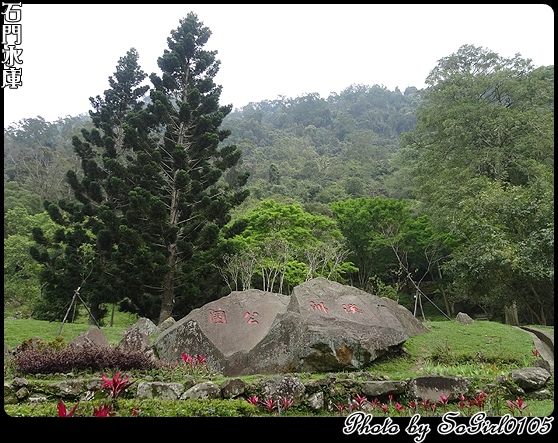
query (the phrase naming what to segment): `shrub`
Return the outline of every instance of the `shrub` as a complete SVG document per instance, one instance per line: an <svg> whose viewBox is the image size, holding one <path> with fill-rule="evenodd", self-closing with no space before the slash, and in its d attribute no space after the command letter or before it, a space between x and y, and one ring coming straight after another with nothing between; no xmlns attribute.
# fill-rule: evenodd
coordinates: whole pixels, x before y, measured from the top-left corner
<svg viewBox="0 0 558 443"><path fill-rule="evenodd" d="M132 417L136 409L136 417L250 417L262 415L256 406L250 404L244 400L236 399L223 400L213 399L189 399L181 401L150 399L143 399L139 407L136 399L121 399L118 403L117 417ZM58 417L57 402L51 401L37 404L22 403L13 405L5 405L4 408L7 415L11 417ZM99 408L97 403L81 401L72 417L93 417L95 408Z"/></svg>
<svg viewBox="0 0 558 443"><path fill-rule="evenodd" d="M19 372L23 374L37 374L62 373L81 370L88 371L120 370L125 371L134 369L143 370L149 370L155 368L155 361L143 351L125 351L113 346L102 346L91 344L82 344L78 345L69 345L62 348L57 348L49 346L29 346L15 354L15 363Z"/></svg>
<svg viewBox="0 0 558 443"><path fill-rule="evenodd" d="M68 345L65 342L63 337L58 336L50 342L44 340L39 338L34 338L28 339L22 342L19 346L15 348L13 352L17 353L30 350L31 349L43 349L47 348L53 350L58 350L62 349Z"/></svg>

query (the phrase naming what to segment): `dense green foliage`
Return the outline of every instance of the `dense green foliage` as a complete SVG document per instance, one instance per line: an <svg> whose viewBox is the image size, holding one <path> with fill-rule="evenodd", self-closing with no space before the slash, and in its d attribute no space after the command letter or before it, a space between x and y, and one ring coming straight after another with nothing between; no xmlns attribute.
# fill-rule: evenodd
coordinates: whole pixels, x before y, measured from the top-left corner
<svg viewBox="0 0 558 443"><path fill-rule="evenodd" d="M345 282L348 274L357 270L353 265L345 260L349 250L344 246L343 236L334 219L323 214L314 214L304 211L300 204L283 204L270 200L265 200L257 207L238 217L223 229L223 239L221 243L224 251L222 273L231 290L244 290L254 287L270 292L289 293L296 286L314 277L321 276L337 281Z"/></svg>
<svg viewBox="0 0 558 443"><path fill-rule="evenodd" d="M327 203L340 199L370 196L387 196L398 189L388 182L393 169L390 162L398 147L400 135L413 128L416 122L415 112L422 92L410 86L403 95L398 89L390 91L380 86L351 85L339 94L333 94L325 100L314 93L291 99L283 98L278 100L252 103L231 113L223 122L225 127L231 129L231 138L243 151L242 166L251 173L247 185L255 199L288 197L299 202Z"/></svg>
<svg viewBox="0 0 558 443"><path fill-rule="evenodd" d="M502 317L502 306L506 307L506 322L518 324L518 308L524 321L545 324L553 317L554 293L553 289L554 183L553 173L554 163L554 84L553 67L534 68L529 61L518 57L506 59L486 49L465 45L457 53L442 59L427 79L429 88L417 112L418 120L417 127L403 136L401 164L414 182L414 195L419 203L421 213L428 214L441 231L450 233L460 240L445 268L452 280L454 297L480 305L490 315Z"/></svg>
<svg viewBox="0 0 558 443"><path fill-rule="evenodd" d="M4 307L27 310L39 301L39 296L42 287L39 277L41 270L41 265L30 256L29 251L34 245L34 240L32 236L33 229L40 228L52 236L57 226L49 219L47 212L40 212L32 215L22 206L7 210L4 216L4 228L5 232L4 245Z"/></svg>
<svg viewBox="0 0 558 443"><path fill-rule="evenodd" d="M104 96L93 99L91 116L49 123L40 118L26 120L5 130L5 271L6 305L12 312L17 305L34 318L61 319L78 288L96 318L103 319L112 304L158 321L171 314L176 318L235 289L254 287L288 293L294 285L319 274L397 300L415 297L418 307L425 297L443 300L442 313L450 317L461 310L512 324L554 324L553 66L535 68L519 54L509 60L484 48L467 45L437 63L426 80L428 88L390 91L381 86L353 85L324 99L317 94L252 103L240 109L219 106L220 87L211 80L219 68L216 52L202 50L211 32L190 15L171 34L169 48L159 60L163 76L150 75L152 88L139 86L144 77L133 49L122 58ZM68 185L43 193L37 192L47 170L51 175L57 157L82 162L67 172ZM34 175L29 172L30 158L51 168ZM60 228L55 232L37 204L45 200L48 215ZM24 252L31 246L34 262ZM190 69L186 83L180 75ZM24 222L15 230L13 220ZM71 135L73 152L67 151Z"/></svg>
<svg viewBox="0 0 558 443"><path fill-rule="evenodd" d="M109 79L111 89L91 101L95 110L91 112L94 129L82 131L82 137L73 137L73 146L82 163L83 178L69 170L68 179L75 196L73 201L45 202L45 207L54 221L62 227L53 238L48 238L38 229L34 234L38 247L32 250L32 256L45 267L41 277L46 284L43 298L36 308L36 318L60 318L61 309L78 290L91 306L92 316L99 319L105 315L103 303L124 302L122 307L161 322L172 315L176 305L182 303L182 309L191 309L191 299L184 302L177 288L186 288L193 293L202 291L204 281L195 275L198 268L211 269L205 262L211 259L220 228L230 220L228 212L246 197L247 191L238 188L245 182L245 174L228 177L223 174L238 162L241 154L234 145L221 145L230 133L219 128L230 107L219 106L220 87L212 81L220 66L215 52L202 49L212 33L190 13L168 39L169 49L157 60L163 77L153 74L149 77L153 84L147 104L139 100L150 88L139 85L146 76L137 63L139 55L133 48L119 62L114 77Z"/></svg>
<svg viewBox="0 0 558 443"><path fill-rule="evenodd" d="M359 287L377 293L380 282L388 282L396 287L395 294L407 283L412 283L417 292L420 292L420 283L426 276L431 281L439 279L438 269L441 262L446 260L452 241L450 237L436 232L427 216L418 216L412 213L409 201L376 197L374 198L360 198L334 202L330 206L347 241L350 252L349 258L353 260L358 269L354 280Z"/></svg>
<svg viewBox="0 0 558 443"><path fill-rule="evenodd" d="M46 122L41 116L34 118L26 118L5 128L4 133L4 180L22 185L24 189L29 191L41 198L54 200L71 197L70 189L65 180L66 172L70 169L76 171L80 168L76 157L71 148L72 136L77 134L82 126L90 127L91 123L86 116L80 116L61 118L54 122Z"/></svg>

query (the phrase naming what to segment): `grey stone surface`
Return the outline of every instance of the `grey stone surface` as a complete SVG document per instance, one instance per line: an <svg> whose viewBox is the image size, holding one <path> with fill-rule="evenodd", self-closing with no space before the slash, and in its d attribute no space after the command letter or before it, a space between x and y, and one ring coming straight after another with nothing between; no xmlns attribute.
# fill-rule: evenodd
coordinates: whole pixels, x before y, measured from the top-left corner
<svg viewBox="0 0 558 443"><path fill-rule="evenodd" d="M534 343L534 348L539 352L540 360L535 362L535 364L548 370L552 374L554 374L554 335L553 331L525 326L520 328L532 336Z"/></svg>
<svg viewBox="0 0 558 443"><path fill-rule="evenodd" d="M206 381L197 384L188 389L182 394L180 398L181 400L192 399L216 399L221 398L221 391L219 387L214 383L210 381Z"/></svg>
<svg viewBox="0 0 558 443"><path fill-rule="evenodd" d="M54 382L50 384L51 391L62 398L68 398L73 399L78 398L83 391L87 389L86 381L82 379L75 380L67 380L58 382Z"/></svg>
<svg viewBox="0 0 558 443"><path fill-rule="evenodd" d="M125 331L125 335L133 331L139 331L143 333L148 336L155 336L160 333L160 329L150 320L144 317L141 317L131 326ZM168 317L171 318L173 317Z"/></svg>
<svg viewBox="0 0 558 443"><path fill-rule="evenodd" d="M459 312L456 317L456 321L459 323L464 324L472 324L475 322L474 321L468 314L461 312Z"/></svg>
<svg viewBox="0 0 558 443"><path fill-rule="evenodd" d="M147 399L156 398L164 400L177 400L184 391L184 386L179 383L148 382L143 382L138 384L136 394L137 399Z"/></svg>
<svg viewBox="0 0 558 443"><path fill-rule="evenodd" d="M364 396L371 402L376 399L387 403L391 394L397 402L403 397L419 400L428 399L434 403L439 403L442 394L449 398L450 403L457 403L462 393L466 398L473 398L478 392L469 378L436 376L420 377L404 381L386 380L367 380L372 374L365 372L329 374L324 378L302 382L297 375L273 376L257 376L248 384L235 377L220 383L220 386L210 381L204 381L187 383L157 382L139 382L131 390L137 399L183 400L190 398L206 399L215 398L247 398L256 395L262 400L287 398L294 401L295 406L304 402L315 411L326 409L331 412L335 411L340 398L345 402L349 402L354 392ZM513 371L507 375L499 376L491 384L497 392L505 391L507 397L514 398L519 394L523 399L534 398L543 399L552 398L553 392L548 389L550 380L549 374L538 368L531 367ZM50 398L70 400L91 400L90 392L100 389L101 378L68 381L49 384L48 390ZM11 404L27 402L32 403L38 396L42 396L44 389L21 378L4 381L4 404ZM525 390L516 391L511 388L517 384L527 387ZM491 392L490 386L484 386L482 391Z"/></svg>
<svg viewBox="0 0 558 443"><path fill-rule="evenodd" d="M393 394L401 394L405 392L407 388L407 381L366 381L361 383L363 394L370 397L386 395Z"/></svg>
<svg viewBox="0 0 558 443"><path fill-rule="evenodd" d="M236 354L245 353L254 347L266 334L273 323L278 313L285 311L289 300L288 296L252 289L247 291L234 291L227 296L196 309L160 334L154 344L157 356L162 359L177 363L182 362L182 353L205 356L209 365L219 372L227 373L228 360Z"/></svg>
<svg viewBox="0 0 558 443"><path fill-rule="evenodd" d="M131 329L126 331L123 337L116 347L124 352L145 352L152 356L153 352L152 349L153 345L148 335L139 328Z"/></svg>
<svg viewBox="0 0 558 443"><path fill-rule="evenodd" d="M270 398L274 400L279 400L282 398L293 400L294 405L298 405L302 400L304 398L305 388L304 384L296 377L292 376L285 376L283 377L274 377L261 380L260 385L262 396L264 398Z"/></svg>
<svg viewBox="0 0 558 443"><path fill-rule="evenodd" d="M509 376L518 386L526 391L533 391L544 387L551 377L551 373L546 369L538 367L528 367L519 369L510 372Z"/></svg>
<svg viewBox="0 0 558 443"><path fill-rule="evenodd" d="M471 383L470 379L458 377L427 376L425 377L419 377L411 380L408 386L409 395L413 398L426 400L427 399L433 402L437 402L440 401L441 395L455 399L461 394L467 393Z"/></svg>
<svg viewBox="0 0 558 443"><path fill-rule="evenodd" d="M242 379L238 378L230 378L221 383L220 387L223 398L235 398L245 393L246 389L246 383Z"/></svg>
<svg viewBox="0 0 558 443"><path fill-rule="evenodd" d="M161 323L158 327L159 331L161 332L167 329L176 323L176 321L173 317L169 317Z"/></svg>
<svg viewBox="0 0 558 443"><path fill-rule="evenodd" d="M324 278L316 278L296 287L290 296L265 292L259 290L235 291L227 296L196 309L159 335L154 344L156 354L159 358L178 363L182 361L182 353L205 356L208 365L227 376L259 374L280 374L292 372L323 372L361 369L377 358L387 354L398 353L408 337L428 332L427 328L407 310L392 300L378 297L353 287L330 281Z"/></svg>
<svg viewBox="0 0 558 443"><path fill-rule="evenodd" d="M96 327L92 327L85 331L80 333L68 344L75 345L92 344L100 346L110 346L109 342L104 332L100 329Z"/></svg>

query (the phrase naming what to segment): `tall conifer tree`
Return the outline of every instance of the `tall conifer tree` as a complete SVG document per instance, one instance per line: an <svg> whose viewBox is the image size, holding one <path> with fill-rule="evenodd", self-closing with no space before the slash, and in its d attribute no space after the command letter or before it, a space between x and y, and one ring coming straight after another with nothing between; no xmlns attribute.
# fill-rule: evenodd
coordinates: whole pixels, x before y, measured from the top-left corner
<svg viewBox="0 0 558 443"><path fill-rule="evenodd" d="M119 281L117 275L122 273L115 245L118 241L118 218L113 214L121 214L125 206L126 182L121 180L127 165L132 159L129 154L125 157L124 131L127 114L132 111L138 111L144 105L140 100L150 88L139 84L148 76L140 68L138 62L139 55L133 47L118 62L114 76L109 77L110 89L105 91L103 97L89 98L95 111L89 111L95 128L91 130L82 129L80 137L74 136L71 143L81 162L82 173L78 176L72 169L67 172L67 178L76 199L70 201L62 200L56 204L45 200L44 205L51 217L60 227L53 241L49 241L38 229L35 233L36 246L31 249L31 255L44 265L42 273L43 297L35 310L35 316L46 319L61 319L65 313L63 308L71 299L76 289L80 288L82 297L86 299L94 319L100 319L107 311L101 308L103 303L119 301L119 297L126 295L118 291Z"/></svg>
<svg viewBox="0 0 558 443"><path fill-rule="evenodd" d="M149 134L136 140L142 145L147 139L150 143L141 150L143 167L137 171L142 178L145 172L151 172L153 178L139 190L128 218L129 226L142 233L153 253L164 259L164 263L158 262L164 275L151 284L152 293L159 293L161 298L159 321L163 321L172 314L178 287L187 283L188 277L184 270L192 271L187 265L201 252L216 247L219 229L228 222L230 209L244 200L248 193L241 189L247 179L246 175L237 176L237 180L231 182L224 179L223 174L238 163L241 153L234 145L220 146L231 131L219 129L225 116L232 110L231 106L219 106L222 88L212 81L219 69L220 63L216 58L217 52L203 49L211 35L211 31L200 22L196 14L189 13L167 40L169 49L157 60L163 75L150 74L153 85L147 112L138 116L138 127L149 128Z"/></svg>
<svg viewBox="0 0 558 443"><path fill-rule="evenodd" d="M189 13L167 39L169 48L157 61L163 75L151 74L150 79L153 84L147 106L139 100L150 87L139 85L145 77L138 64L138 53L133 49L120 60L115 76L108 79L112 88L106 91L103 98L90 99L94 108L91 114L96 129L82 132L83 139L74 138L74 148L82 160L83 178L71 173L67 175L79 203L55 205L46 201L53 218L73 229L84 237L82 230L86 227L94 252L91 280L97 285L88 292L108 294L100 301L129 300L128 306L140 314L161 322L172 315L177 298L189 296L181 287L192 283L194 272L192 264L200 262L200 254L215 250L219 229L229 221L229 210L244 200L248 194L243 188L247 174L224 175L239 162L241 153L235 146L221 144L231 133L219 128L224 118L231 110L231 106L219 106L221 88L212 81L221 64L216 58L216 51L203 50L212 32L193 13ZM45 255L35 251L35 256L45 261ZM67 233L58 240L69 241Z"/></svg>

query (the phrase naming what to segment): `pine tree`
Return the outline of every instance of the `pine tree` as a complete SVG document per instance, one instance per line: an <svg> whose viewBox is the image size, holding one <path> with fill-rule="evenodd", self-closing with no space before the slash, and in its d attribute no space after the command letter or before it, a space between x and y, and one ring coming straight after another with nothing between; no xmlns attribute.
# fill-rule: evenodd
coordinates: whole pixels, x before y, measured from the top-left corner
<svg viewBox="0 0 558 443"><path fill-rule="evenodd" d="M111 87L102 97L92 98L94 130L82 132L82 138L74 137L74 148L82 161L83 179L69 171L68 178L78 202L54 204L48 202L53 219L64 220L83 236L83 228L89 233L94 252L90 281L94 281L97 300L126 301L127 309L161 322L173 314L176 299L191 297L184 289L201 286L199 267L215 253L219 230L230 220L229 211L247 197L247 191L242 189L248 177L234 169L242 154L235 146L223 144L231 131L219 129L222 121L232 108L218 105L222 88L213 82L221 63L216 58L216 52L203 49L212 33L193 13L189 13L167 39L169 48L157 61L163 75L151 74L150 79L153 85L147 105L139 100L150 87L140 86L145 76L137 64L138 56L134 49L120 60L115 76L108 79ZM61 242L71 240L67 228Z"/></svg>
<svg viewBox="0 0 558 443"><path fill-rule="evenodd" d="M125 206L126 185L122 178L126 167L131 161L130 155L125 156L124 131L127 114L131 111L138 111L144 105L140 100L150 88L139 84L148 76L139 68L137 51L133 47L119 60L114 76L109 77L110 89L106 90L103 97L90 98L94 111L89 112L94 126L92 130L81 129L82 137L74 136L72 142L75 152L81 161L82 172L79 177L73 170L68 171L66 176L76 199L69 201L60 201L56 204L45 200L44 205L52 219L60 226L54 242L48 240L39 229L35 234L36 245L30 252L43 265L42 280L44 284L43 298L36 308L36 315L45 319L60 319L64 314L63 306L72 298L74 291L80 288L82 297L86 299L94 319L100 319L107 311L101 307L103 303L118 301L124 294L116 290L119 285L118 275L123 274L122 264L118 261L117 250L119 227L118 216Z"/></svg>
<svg viewBox="0 0 558 443"><path fill-rule="evenodd" d="M154 87L151 93L151 103L143 121L157 137L148 152L150 161L156 164L156 169L152 171L156 178L157 185L149 188L150 193L138 198L153 215L149 223L148 235L152 235L151 245L159 245L159 251L166 257L165 274L159 288L161 292L161 307L159 322L163 321L172 314L177 285L185 284L184 265L196 254L216 246L219 231L229 220L230 209L244 200L248 193L240 188L248 177L241 174L236 181L231 183L224 179L223 174L237 164L242 153L233 145L221 147L223 141L230 135L230 131L219 129L225 116L231 112L232 107L218 105L222 89L214 83L213 79L218 72L220 63L216 58L217 52L203 49L212 32L200 22L196 14L190 12L168 39L168 49L157 61L163 76L151 74L150 79ZM161 217L166 223L152 223Z"/></svg>

